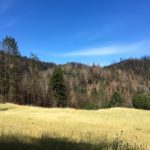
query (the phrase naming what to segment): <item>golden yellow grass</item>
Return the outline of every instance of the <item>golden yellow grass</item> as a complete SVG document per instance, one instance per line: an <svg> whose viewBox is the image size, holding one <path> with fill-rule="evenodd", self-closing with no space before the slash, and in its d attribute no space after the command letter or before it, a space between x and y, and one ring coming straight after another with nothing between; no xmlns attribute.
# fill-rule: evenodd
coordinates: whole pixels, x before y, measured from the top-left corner
<svg viewBox="0 0 150 150"><path fill-rule="evenodd" d="M116 108L96 110L79 110L67 108L65 109L51 108L43 108L28 106L22 106L6 103L8 104L0 104L0 134L7 135L15 135L27 137L31 137L38 138L42 136L42 135L46 135L53 138L66 138L71 141L80 142L88 142L93 144L96 143L104 137L110 140L115 138L117 133L119 135L122 130L123 132L122 138L126 141L132 144L135 142L139 144L143 144L148 146L148 149L150 149L150 111L132 109L124 108Z"/></svg>

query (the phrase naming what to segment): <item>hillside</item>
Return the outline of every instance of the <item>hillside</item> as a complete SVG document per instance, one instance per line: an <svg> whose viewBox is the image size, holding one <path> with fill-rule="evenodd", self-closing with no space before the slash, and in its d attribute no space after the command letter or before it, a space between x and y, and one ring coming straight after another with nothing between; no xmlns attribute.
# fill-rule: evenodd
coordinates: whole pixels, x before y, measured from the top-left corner
<svg viewBox="0 0 150 150"><path fill-rule="evenodd" d="M101 149L104 150L108 149L137 150L148 150L150 147L149 138L150 140L150 111L122 108L103 109L94 111L79 110L66 108L67 109L54 108L50 109L27 106L22 106L6 103L8 104L0 104L0 149L10 150L14 150L19 149L19 150L34 149L42 150L51 149L57 150L62 149L66 150L70 149L89 150L97 150Z"/></svg>
<svg viewBox="0 0 150 150"><path fill-rule="evenodd" d="M150 93L150 57L145 57L140 59L134 59L124 60L118 63L109 66L104 68L96 65L91 66L85 65L78 63L68 63L64 65L58 65L62 68L68 97L68 102L67 106L77 108L84 108L89 109L107 107L112 98L113 94L117 91L121 96L123 100L122 106L132 107L132 98L134 94L139 93ZM41 62L38 58L33 55L33 57L29 58L19 56L15 56L7 54L0 52L0 100L6 102L13 102L19 104L38 105L36 106L52 107L56 106L55 103L55 99L51 90L49 90L49 77L51 76L54 69L57 65L50 63Z"/></svg>
<svg viewBox="0 0 150 150"><path fill-rule="evenodd" d="M105 67L106 68L113 69L111 68L116 69L114 68L124 70L130 72L128 71L133 71L134 73L134 74L138 75L143 76L144 79L146 79L150 80L150 57L148 56L144 56L146 57L142 57L141 59L134 58L134 59L132 58L125 60L120 61L119 63L113 64L109 66Z"/></svg>

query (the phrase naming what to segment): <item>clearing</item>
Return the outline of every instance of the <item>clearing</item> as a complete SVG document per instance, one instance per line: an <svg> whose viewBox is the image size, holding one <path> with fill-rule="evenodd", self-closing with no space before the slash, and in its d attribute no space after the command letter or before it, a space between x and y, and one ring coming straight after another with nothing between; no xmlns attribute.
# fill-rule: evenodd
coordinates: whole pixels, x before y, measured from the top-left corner
<svg viewBox="0 0 150 150"><path fill-rule="evenodd" d="M21 106L7 103L5 104L0 104L0 149L13 149L13 145L18 144L17 146L24 144L24 146L19 146L23 149L38 149L43 143L46 144L41 149L48 147L48 143L52 142L51 143L51 148L53 145L53 149L70 149L68 146L72 147L71 149L97 149L90 145L97 145L101 143L106 144L106 140L109 144L113 141L126 142L133 146L138 145L137 147L140 147L140 145L144 145L138 149L150 149L150 111L141 110L124 108L116 108L96 110L79 110L67 108L43 108L28 106ZM35 140L41 140L38 142ZM105 149L104 147L100 149ZM42 144L40 145L40 141ZM35 145L32 143L36 143Z"/></svg>

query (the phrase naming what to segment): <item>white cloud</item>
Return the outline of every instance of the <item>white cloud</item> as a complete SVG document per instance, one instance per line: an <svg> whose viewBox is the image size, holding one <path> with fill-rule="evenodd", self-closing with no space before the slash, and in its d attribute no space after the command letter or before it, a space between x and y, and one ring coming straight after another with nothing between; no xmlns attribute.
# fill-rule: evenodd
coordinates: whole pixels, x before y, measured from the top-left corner
<svg viewBox="0 0 150 150"><path fill-rule="evenodd" d="M115 50L117 50L117 47L113 46L111 47L104 47L92 48L76 51L70 52L62 55L65 56L69 56L67 57L74 56L91 56L106 55L110 55L118 53L119 52Z"/></svg>
<svg viewBox="0 0 150 150"><path fill-rule="evenodd" d="M124 45L124 44L113 45L101 47L97 47L85 49L79 50L74 51L63 54L60 56L67 57L73 57L86 56L90 57L91 56L105 56L109 55L126 54L130 54L139 53L141 54L147 51L148 52L150 52L150 41L140 41L142 42L138 42Z"/></svg>

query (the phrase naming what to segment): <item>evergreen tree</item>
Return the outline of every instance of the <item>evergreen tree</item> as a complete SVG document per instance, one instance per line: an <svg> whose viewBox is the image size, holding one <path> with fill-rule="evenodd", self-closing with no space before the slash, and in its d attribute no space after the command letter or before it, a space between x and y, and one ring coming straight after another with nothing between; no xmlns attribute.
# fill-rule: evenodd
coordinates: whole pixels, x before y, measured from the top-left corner
<svg viewBox="0 0 150 150"><path fill-rule="evenodd" d="M50 85L54 94L54 95L56 102L57 107L66 107L67 105L67 94L66 90L67 91L64 81L62 69L60 67L56 67L54 70L50 79Z"/></svg>
<svg viewBox="0 0 150 150"><path fill-rule="evenodd" d="M18 100L16 99L18 94L16 93L19 89L19 83L20 79L19 72L19 65L17 56L20 56L20 52L19 54L17 43L14 38L10 37L11 36L6 36L2 41L2 49L4 52L4 60L3 64L4 71L3 69L4 75L3 80L2 85L3 83L3 89L1 90L3 94L4 100L5 101L6 99L11 100L16 100L14 101Z"/></svg>
<svg viewBox="0 0 150 150"><path fill-rule="evenodd" d="M14 98L16 98L15 87L14 88L13 84L9 83L8 96L9 101L13 101L17 99Z"/></svg>
<svg viewBox="0 0 150 150"><path fill-rule="evenodd" d="M0 56L0 94L4 101L5 89L5 57L4 53L1 53Z"/></svg>
<svg viewBox="0 0 150 150"><path fill-rule="evenodd" d="M111 103L110 101L111 106L113 106L117 107L122 105L123 101L123 99L120 93L118 92L114 92L113 96L112 94Z"/></svg>
<svg viewBox="0 0 150 150"><path fill-rule="evenodd" d="M3 39L2 44L2 49L6 52L15 56L19 56L20 54L18 50L17 42L16 41L13 37L9 36L7 36Z"/></svg>

